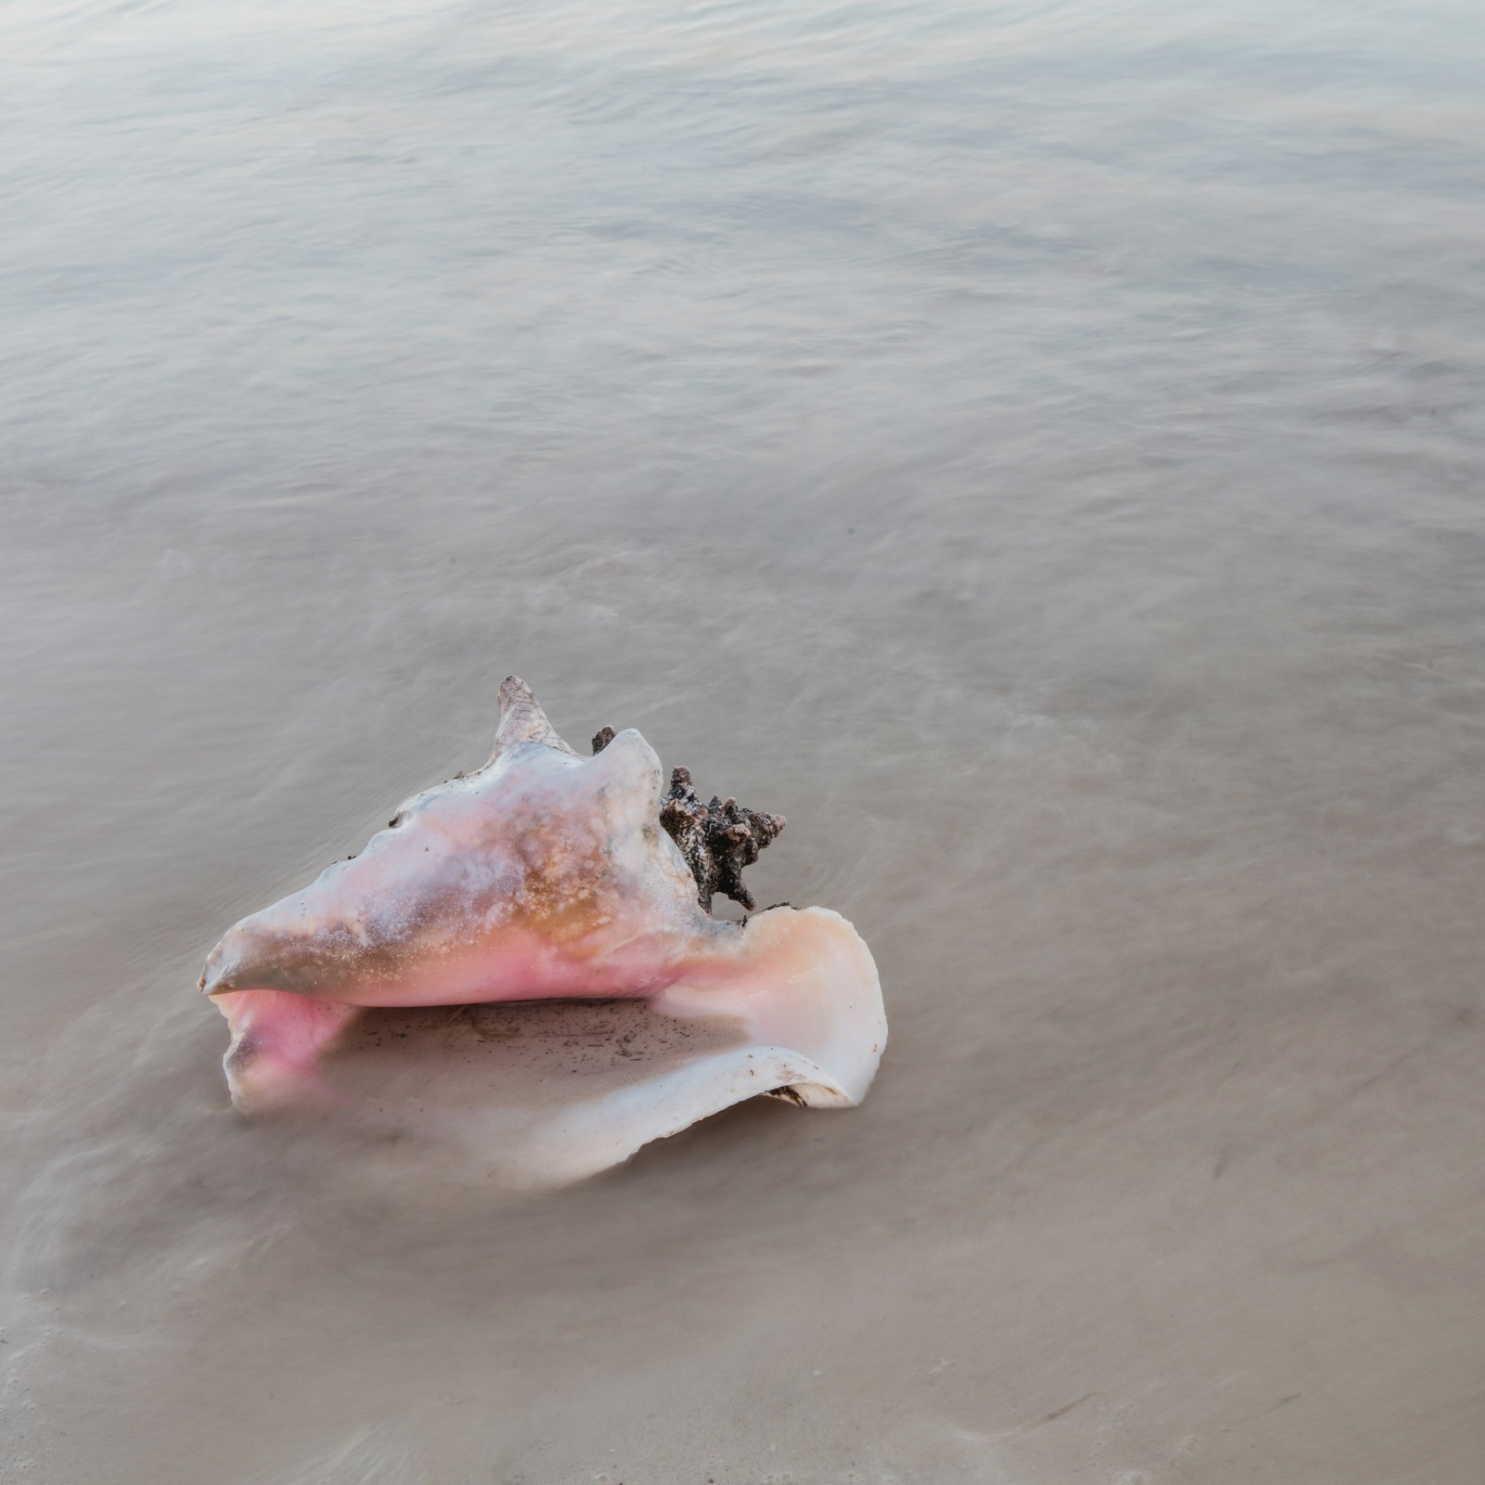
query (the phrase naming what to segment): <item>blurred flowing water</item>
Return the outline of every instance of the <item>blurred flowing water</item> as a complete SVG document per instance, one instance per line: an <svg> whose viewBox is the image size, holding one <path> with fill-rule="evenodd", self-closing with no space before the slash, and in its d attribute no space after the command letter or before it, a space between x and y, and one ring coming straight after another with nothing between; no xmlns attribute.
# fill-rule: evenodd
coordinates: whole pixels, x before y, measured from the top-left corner
<svg viewBox="0 0 1485 1485"><path fill-rule="evenodd" d="M173 1485L543 1485L547 1482L1471 1482L1485 1457L1485 1173L1481 1166L1485 807L1485 15L1475 3L630 3L9 3L0 9L0 711L6 847L1 858L0 1481ZM485 758L506 672L523 674L569 738L632 724L701 783L791 820L753 877L760 899L826 903L854 920L879 958L894 1038L872 1097L849 1115L743 1106L582 1187L538 1200L420 1177L344 1132L241 1123L219 1073L225 1023L194 991L201 960L224 927L358 846L404 795Z"/></svg>

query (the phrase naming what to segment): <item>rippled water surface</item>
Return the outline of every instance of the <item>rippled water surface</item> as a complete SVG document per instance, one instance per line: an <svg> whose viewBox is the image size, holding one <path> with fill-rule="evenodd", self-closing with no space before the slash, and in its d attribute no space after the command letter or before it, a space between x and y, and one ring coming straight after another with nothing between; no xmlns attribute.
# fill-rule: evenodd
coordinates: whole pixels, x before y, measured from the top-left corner
<svg viewBox="0 0 1485 1485"><path fill-rule="evenodd" d="M744 1485L1477 1482L1485 1448L1485 1178L1481 1165L1485 808L1485 23L1477 3L597 4L10 3L0 8L0 784L0 1065L4 1073L0 1227L0 1481L72 1485ZM749 1103L567 1193L533 1199L433 1177L343 1133L240 1122L219 1073L225 1023L194 991L202 957L226 926L357 847L404 795L485 758L506 672L523 674L568 736L638 725L666 761L791 823L752 877L760 899L830 904L858 925L881 965L894 1039L867 1104L844 1115Z"/></svg>

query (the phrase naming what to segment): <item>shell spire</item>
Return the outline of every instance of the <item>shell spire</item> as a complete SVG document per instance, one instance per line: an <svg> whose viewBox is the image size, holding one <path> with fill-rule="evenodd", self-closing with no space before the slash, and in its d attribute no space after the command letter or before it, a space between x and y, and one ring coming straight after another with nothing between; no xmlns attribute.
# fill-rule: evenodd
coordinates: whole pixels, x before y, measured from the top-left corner
<svg viewBox="0 0 1485 1485"><path fill-rule="evenodd" d="M575 751L558 734L527 684L517 676L511 675L502 682L498 695L501 717L491 756L491 762L513 747L525 744L536 744L553 748L576 756Z"/></svg>

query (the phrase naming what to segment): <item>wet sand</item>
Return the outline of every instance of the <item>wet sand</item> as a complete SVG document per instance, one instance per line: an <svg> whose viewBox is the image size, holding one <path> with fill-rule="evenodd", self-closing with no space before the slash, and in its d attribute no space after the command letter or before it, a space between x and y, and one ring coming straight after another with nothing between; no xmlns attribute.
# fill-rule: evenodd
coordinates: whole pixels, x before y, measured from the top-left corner
<svg viewBox="0 0 1485 1485"><path fill-rule="evenodd" d="M0 857L0 1481L55 1485L695 1485L728 1482L1476 1485L1485 1455L1485 1185L1480 1169L1485 778L1485 307L1479 18L1470 7L1007 7L398 9L14 7L0 19L0 365L0 694L6 849ZM759 901L827 904L855 922L879 962L893 1040L867 1102L839 1115L750 1101L570 1191L535 1197L462 1178L372 1134L233 1115L220 1069L224 1022L193 986L221 930L361 845L399 799L487 756L502 676L525 676L565 736L637 725L669 765L790 823L749 877Z"/></svg>
<svg viewBox="0 0 1485 1485"><path fill-rule="evenodd" d="M546 1002L364 1011L321 1060L322 1071L332 1086L358 1099L396 1106L421 1100L430 1086L449 1107L480 1107L498 1084L502 1100L537 1111L572 1097L575 1079L584 1098L616 1091L690 1063L700 1056L746 1044L743 1026L733 1018L684 1019L658 1013L643 1001L607 1001L598 1003Z"/></svg>

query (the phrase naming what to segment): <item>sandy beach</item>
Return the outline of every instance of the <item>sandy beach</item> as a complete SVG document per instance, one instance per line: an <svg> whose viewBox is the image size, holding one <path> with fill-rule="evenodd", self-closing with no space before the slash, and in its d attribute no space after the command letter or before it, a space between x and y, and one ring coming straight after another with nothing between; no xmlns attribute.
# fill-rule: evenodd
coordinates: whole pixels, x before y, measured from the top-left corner
<svg viewBox="0 0 1485 1485"><path fill-rule="evenodd" d="M1228 5L609 6L22 4L0 11L0 634L6 848L0 862L0 1481L5 1485L465 1485L1476 1485L1485 1470L1485 1013L1485 605L1485 32L1473 6ZM633 726L699 785L789 819L750 877L758 901L829 905L854 922L878 962L893 1039L866 1102L837 1113L754 1099L569 1190L516 1193L367 1130L234 1114L221 1070L226 1023L195 985L226 927L359 848L403 797L486 758L507 673L529 680L564 736Z"/></svg>

